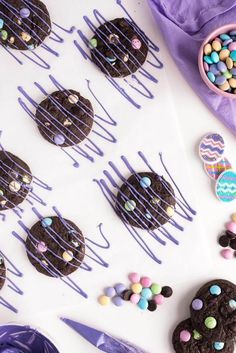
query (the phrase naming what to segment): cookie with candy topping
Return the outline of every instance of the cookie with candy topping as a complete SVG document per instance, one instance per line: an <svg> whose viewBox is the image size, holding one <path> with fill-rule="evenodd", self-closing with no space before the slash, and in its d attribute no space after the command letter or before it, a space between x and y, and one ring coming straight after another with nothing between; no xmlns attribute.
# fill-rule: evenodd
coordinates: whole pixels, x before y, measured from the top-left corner
<svg viewBox="0 0 236 353"><path fill-rule="evenodd" d="M150 229L152 230L157 228L169 221L174 214L176 201L174 191L172 187L163 177L151 172L142 172L133 174L123 183L117 195L116 204L116 210L121 219L132 226L144 229Z"/></svg>
<svg viewBox="0 0 236 353"><path fill-rule="evenodd" d="M39 104L36 111L36 121L41 135L49 142L58 146L63 147L73 146L78 144L86 138L92 129L94 114L92 105L89 100L81 96L77 91L71 90L61 90L59 91L55 91Z"/></svg>
<svg viewBox="0 0 236 353"><path fill-rule="evenodd" d="M145 62L148 52L148 41L143 31L139 28L134 23L127 19L123 18L116 18L116 19L106 22L96 29L93 37L90 41L91 55L93 61L106 75L114 77L125 77L137 71Z"/></svg>
<svg viewBox="0 0 236 353"><path fill-rule="evenodd" d="M49 13L44 3L39 0L2 0L0 3L0 43L5 46L19 50L32 50L39 46L51 32L51 22Z"/></svg>
<svg viewBox="0 0 236 353"><path fill-rule="evenodd" d="M218 279L209 282L199 289L190 305L191 317L194 326L209 342L220 341L224 342L228 340L236 338L236 285L228 281L222 279Z"/></svg>
<svg viewBox="0 0 236 353"><path fill-rule="evenodd" d="M28 165L19 158L9 152L4 151L0 151L0 211L14 208L21 203L22 203L27 196L31 188L30 186L32 179L31 171Z"/></svg>
<svg viewBox="0 0 236 353"><path fill-rule="evenodd" d="M26 241L26 245L27 255L31 264L35 267L38 272L51 277L60 277L69 275L78 269L81 265L85 255L85 243L83 235L80 229L72 222L68 220L53 216L54 217L47 217L37 222L29 231Z"/></svg>
<svg viewBox="0 0 236 353"><path fill-rule="evenodd" d="M173 346L176 352L177 353L220 353L218 352L225 353L234 353L234 344L233 340L228 341L224 342L217 341L210 343L193 327L191 319L186 319L178 324L173 333L172 340Z"/></svg>

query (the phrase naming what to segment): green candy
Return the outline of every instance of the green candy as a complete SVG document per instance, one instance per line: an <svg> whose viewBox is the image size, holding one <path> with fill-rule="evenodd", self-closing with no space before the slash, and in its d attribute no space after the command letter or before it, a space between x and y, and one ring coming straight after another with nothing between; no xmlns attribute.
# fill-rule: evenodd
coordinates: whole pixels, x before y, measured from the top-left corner
<svg viewBox="0 0 236 353"><path fill-rule="evenodd" d="M206 327L209 329L213 329L217 326L217 322L215 318L213 317L207 317L204 322Z"/></svg>
<svg viewBox="0 0 236 353"><path fill-rule="evenodd" d="M136 202L132 200L128 200L125 204L124 206L126 210L130 212L133 211L136 207Z"/></svg>
<svg viewBox="0 0 236 353"><path fill-rule="evenodd" d="M7 40L8 36L8 34L6 30L2 30L0 33L2 40Z"/></svg>
<svg viewBox="0 0 236 353"><path fill-rule="evenodd" d="M227 71L222 74L228 79L232 78L232 76L231 72Z"/></svg>
<svg viewBox="0 0 236 353"><path fill-rule="evenodd" d="M193 330L193 336L195 340L201 340L202 339L202 335L196 330Z"/></svg>
<svg viewBox="0 0 236 353"><path fill-rule="evenodd" d="M162 288L159 284L153 283L151 286L151 291L153 295L156 295L161 293Z"/></svg>
<svg viewBox="0 0 236 353"><path fill-rule="evenodd" d="M96 38L92 38L89 43L90 48L92 49L97 47L97 39Z"/></svg>

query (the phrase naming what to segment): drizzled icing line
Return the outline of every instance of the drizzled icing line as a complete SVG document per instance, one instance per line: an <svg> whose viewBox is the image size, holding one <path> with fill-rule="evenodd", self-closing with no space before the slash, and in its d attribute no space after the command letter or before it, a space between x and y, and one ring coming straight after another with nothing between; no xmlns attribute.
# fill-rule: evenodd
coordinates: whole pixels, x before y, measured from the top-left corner
<svg viewBox="0 0 236 353"><path fill-rule="evenodd" d="M69 224L63 217L59 210L54 206L52 208L53 212L60 220L69 232L73 234L73 238L80 244L85 245L85 256L82 265L77 259L78 265L71 264L69 265L86 271L91 272L93 269L92 265L87 263L87 261L92 262L102 267L106 268L110 265L97 253L96 248L99 248L103 250L106 250L110 248L110 244L107 238L104 233L102 222L98 226L98 231L102 241L97 242L87 237L84 237L85 241L83 243L78 235L78 231ZM15 237L22 243L25 248L26 252L51 275L54 277L59 279L65 283L69 287L82 296L82 297L87 298L88 296L80 286L69 276L65 276L47 259L43 253L40 254L42 258L41 260L37 257L30 251L26 247L26 243L23 237L13 230L12 235ZM57 242L64 251L68 251L68 244L57 232L50 228L50 233L46 228L44 229L53 241ZM34 237L30 230L22 221L18 221L18 223L25 232L33 245L36 250L37 248L36 244L40 242ZM40 222L44 219L44 218L38 210L34 206L32 210ZM70 244L69 247L78 251L78 247L74 245ZM46 251L50 251L53 256L59 258L58 255L51 250ZM44 259L50 265L50 269L43 263ZM60 239L60 245L57 240L57 239Z"/></svg>
<svg viewBox="0 0 236 353"><path fill-rule="evenodd" d="M171 182L175 194L173 194L164 178L159 176L146 157L143 152L139 151L138 155L144 164L144 169L156 174L161 182L163 187L174 197L176 202L175 209L175 217L170 219L165 225L161 225L155 217L152 216L154 223L160 225L155 231L151 230L141 230L136 228L131 225L126 223L124 215L128 211L119 202L119 206L122 206L123 212L119 216L126 229L146 254L154 261L159 264L163 262L156 254L156 248L154 249L149 245L149 241L145 233L149 234L152 238L156 240L159 245L166 246L168 240L178 246L180 242L176 239L176 235L172 234L172 229L176 229L178 231L184 231L184 225L183 221L187 221L192 222L196 212L190 205L186 199L164 163L162 154L160 152L159 156L161 165ZM126 184L132 197L141 204L148 201L151 209L154 207L149 201L151 195L153 198L153 195L167 205L165 206L171 206L158 194L150 187L145 190L147 194L147 199L142 195L128 182L126 177L127 171L135 176L137 181L142 180L129 161L125 156L120 156L121 160L123 163L125 170L121 170L111 161L108 163L109 169L103 172L104 177L100 179L94 179L94 181L98 186L104 196L112 208L117 213L115 205L117 201L117 193L120 192L122 197L122 203L128 201L128 198L120 189L121 184ZM140 210L135 208L134 213L136 218L132 217L132 212L129 212L129 217L140 226L139 221L144 227L145 225L140 216ZM161 211L165 213L166 212L161 206ZM114 180L118 178L118 183Z"/></svg>
<svg viewBox="0 0 236 353"><path fill-rule="evenodd" d="M99 99L91 87L91 81L86 80L89 93L91 94L98 104L101 109L101 115L95 113L94 118L91 111L89 115L93 120L93 126L89 135L78 145L74 145L70 147L64 147L56 146L59 148L72 160L74 167L78 168L80 165L77 155L86 159L93 163L96 156L102 157L104 153L98 142L94 142L92 138L96 134L100 139L110 143L116 143L116 137L109 131L110 127L117 126L116 122L106 108ZM31 119L35 121L37 125L42 126L47 130L46 134L49 140L53 141L54 136L50 127L43 124L36 116L35 111L39 104L25 91L23 87L19 86L18 89L22 96L18 98L18 103ZM67 110L56 100L49 96L49 94L39 83L35 82L34 84L38 89L42 93L49 99L50 99L59 111L64 115L76 121L78 121L82 124L86 124L84 122ZM53 76L49 74L49 79L56 89L64 93L65 97L71 93ZM49 122L53 126L55 126L56 121L58 125L58 120L51 114L42 108L41 113L47 122ZM72 135L74 133L62 124L61 125L60 135L64 135L64 130ZM83 102L80 101L74 104L85 112L85 107ZM81 132L81 129L75 125L73 121L70 122ZM68 140L73 143L73 141L67 136Z"/></svg>
<svg viewBox="0 0 236 353"><path fill-rule="evenodd" d="M34 205L34 201L42 205L46 205L45 201L36 193L35 188L39 187L49 191L53 189L43 181L31 173L22 166L12 159L11 155L6 151L0 142L0 151L3 152L7 159L11 161L16 167L20 169L20 172L18 169L17 176L9 167L4 161L0 161L0 170L6 175L11 178L11 182L19 183L20 182L21 186L20 190L24 190L28 192L28 194L24 200L24 198L22 195L22 202L25 200L31 205ZM6 220L6 216L4 212L8 210L12 210L19 218L23 217L20 215L25 211L21 206L16 204L10 200L3 194L1 197L4 201L9 202L12 207L1 212L1 203L0 206L0 216L3 222ZM3 187L3 190L9 187L9 186L6 182L3 177L0 177L0 191ZM23 180L24 176L30 176L30 183L28 184L18 180ZM0 130L0 137L2 133Z"/></svg>
<svg viewBox="0 0 236 353"><path fill-rule="evenodd" d="M3 258L6 269L5 283L4 283L10 290L19 295L23 295L24 294L20 287L18 286L12 278L14 277L12 276L21 278L23 277L23 273L19 270L10 258L1 250L0 251L0 259ZM5 298L2 296L0 296L0 305L1 305L7 309L15 313L18 313L18 309Z"/></svg>

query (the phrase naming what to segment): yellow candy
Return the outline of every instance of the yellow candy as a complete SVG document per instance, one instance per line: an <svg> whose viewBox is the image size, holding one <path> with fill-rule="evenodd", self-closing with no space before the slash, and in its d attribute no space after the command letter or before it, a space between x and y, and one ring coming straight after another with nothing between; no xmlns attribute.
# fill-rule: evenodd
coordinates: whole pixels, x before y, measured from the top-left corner
<svg viewBox="0 0 236 353"><path fill-rule="evenodd" d="M98 299L99 304L104 306L110 304L111 299L107 296L103 295L101 295Z"/></svg>
<svg viewBox="0 0 236 353"><path fill-rule="evenodd" d="M205 45L204 48L204 54L207 55L211 54L212 50L212 48L210 44L209 43Z"/></svg>
<svg viewBox="0 0 236 353"><path fill-rule="evenodd" d="M226 64L228 69L232 69L233 68L233 64L234 64L232 59L229 57L226 59Z"/></svg>
<svg viewBox="0 0 236 353"><path fill-rule="evenodd" d="M216 40L212 42L212 47L216 52L217 50L217 52L221 50L222 47L220 42Z"/></svg>
<svg viewBox="0 0 236 353"><path fill-rule="evenodd" d="M76 95L74 94L70 94L72 95L69 95L68 100L71 104L75 104L78 103L79 99L80 98Z"/></svg>
<svg viewBox="0 0 236 353"><path fill-rule="evenodd" d="M231 78L230 80L229 78L229 83L230 87L235 88L236 88L236 79L235 78Z"/></svg>
<svg viewBox="0 0 236 353"><path fill-rule="evenodd" d="M72 261L73 257L73 252L69 250L66 251L62 253L64 254L62 255L64 260L67 262L68 262Z"/></svg>
<svg viewBox="0 0 236 353"><path fill-rule="evenodd" d="M141 293L142 289L142 285L139 283L134 283L133 285L132 283L131 289L133 292L133 293L137 294Z"/></svg>
<svg viewBox="0 0 236 353"><path fill-rule="evenodd" d="M234 62L234 67L236 67L236 62Z"/></svg>
<svg viewBox="0 0 236 353"><path fill-rule="evenodd" d="M224 84L219 86L219 88L223 91L227 91L230 87L229 83L228 82L227 80Z"/></svg>
<svg viewBox="0 0 236 353"><path fill-rule="evenodd" d="M223 49L219 54L220 59L221 61L225 61L227 58L228 56L229 58L230 52L228 49Z"/></svg>
<svg viewBox="0 0 236 353"><path fill-rule="evenodd" d="M236 222L236 213L234 213L231 217L233 222Z"/></svg>
<svg viewBox="0 0 236 353"><path fill-rule="evenodd" d="M21 34L21 38L26 42L29 42L31 40L31 36L27 33L26 32L22 32Z"/></svg>
<svg viewBox="0 0 236 353"><path fill-rule="evenodd" d="M29 175L24 175L22 179L23 183L28 184L30 184L32 179Z"/></svg>
<svg viewBox="0 0 236 353"><path fill-rule="evenodd" d="M15 181L11 181L9 185L9 187L10 191L15 192L17 193L21 188L21 184L19 182Z"/></svg>
<svg viewBox="0 0 236 353"><path fill-rule="evenodd" d="M175 209L171 206L169 206L168 208L167 206L166 212L169 217L173 217L174 213L175 213Z"/></svg>

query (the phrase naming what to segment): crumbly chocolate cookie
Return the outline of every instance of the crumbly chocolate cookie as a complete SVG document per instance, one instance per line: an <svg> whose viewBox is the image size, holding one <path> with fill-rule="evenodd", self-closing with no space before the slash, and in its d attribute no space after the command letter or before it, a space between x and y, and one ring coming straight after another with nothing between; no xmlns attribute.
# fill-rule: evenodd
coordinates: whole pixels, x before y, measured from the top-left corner
<svg viewBox="0 0 236 353"><path fill-rule="evenodd" d="M30 189L30 184L32 180L32 177L30 169L27 164L17 157L9 152L4 151L0 151L0 211L3 210L15 208L19 204L24 201Z"/></svg>
<svg viewBox="0 0 236 353"><path fill-rule="evenodd" d="M0 43L5 46L20 50L32 50L39 46L51 32L51 20L47 9L43 2L39 0L1 0L0 5Z"/></svg>
<svg viewBox="0 0 236 353"><path fill-rule="evenodd" d="M1 290L4 285L6 278L6 269L4 260L2 256L0 254L0 288Z"/></svg>
<svg viewBox="0 0 236 353"><path fill-rule="evenodd" d="M96 29L93 37L90 41L91 54L92 59L101 70L106 74L113 77L125 77L137 71L145 62L148 52L148 40L144 33L134 24L130 20L123 18L117 18L103 24L98 28Z"/></svg>
<svg viewBox="0 0 236 353"><path fill-rule="evenodd" d="M211 342L216 341L224 342L228 340L236 338L236 285L228 281L219 279L206 283L196 294L190 306L191 317L194 327L205 337Z"/></svg>
<svg viewBox="0 0 236 353"><path fill-rule="evenodd" d="M36 112L36 121L38 125L38 128L43 137L49 142L58 146L63 147L76 145L83 141L90 132L92 128L94 115L92 106L89 100L84 98L77 92L73 90L64 90L60 91L56 91L50 95L38 105Z"/></svg>
<svg viewBox="0 0 236 353"><path fill-rule="evenodd" d="M27 255L31 263L36 269L36 270L45 275L52 277L60 277L69 275L79 268L85 256L85 247L84 238L79 228L72 222L68 220L53 216L54 217L47 217L36 223L31 229L26 240Z"/></svg>
<svg viewBox="0 0 236 353"><path fill-rule="evenodd" d="M217 341L210 343L196 330L192 324L191 319L186 319L179 324L174 331L172 338L173 347L177 353L220 353L218 352L225 353L234 353L234 344L233 340L222 342Z"/></svg>
<svg viewBox="0 0 236 353"><path fill-rule="evenodd" d="M174 191L170 184L162 177L152 172L142 172L140 173L132 174L124 183L121 187L117 195L116 206L117 213L125 222L135 227L152 230L157 228L169 221L170 218L174 215L176 202L174 195Z"/></svg>

